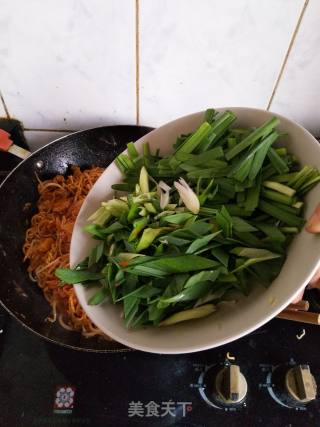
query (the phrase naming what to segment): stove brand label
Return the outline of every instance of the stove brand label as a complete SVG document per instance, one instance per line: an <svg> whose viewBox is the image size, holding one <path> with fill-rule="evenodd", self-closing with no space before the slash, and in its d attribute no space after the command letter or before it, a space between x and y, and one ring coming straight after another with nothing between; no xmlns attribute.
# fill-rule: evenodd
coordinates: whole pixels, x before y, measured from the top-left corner
<svg viewBox="0 0 320 427"><path fill-rule="evenodd" d="M186 417L187 413L192 411L192 402L177 402L170 400L169 401L161 402L150 401L146 403L139 401L133 401L129 402L128 411L128 417L164 417L168 416L177 417Z"/></svg>
<svg viewBox="0 0 320 427"><path fill-rule="evenodd" d="M71 414L74 407L74 403L76 387L68 385L63 385L65 386L59 386L56 388L54 402L54 408L53 412L57 414Z"/></svg>

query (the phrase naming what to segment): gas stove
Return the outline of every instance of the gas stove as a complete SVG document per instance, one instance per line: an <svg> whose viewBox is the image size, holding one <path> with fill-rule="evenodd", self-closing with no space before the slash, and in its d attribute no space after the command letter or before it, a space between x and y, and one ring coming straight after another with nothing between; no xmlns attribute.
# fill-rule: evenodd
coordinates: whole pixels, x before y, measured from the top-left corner
<svg viewBox="0 0 320 427"><path fill-rule="evenodd" d="M320 426L320 400L316 388L320 386L320 329L316 326L275 319L249 335L230 344L211 350L186 355L156 355L135 351L124 353L102 354L70 350L43 340L30 332L11 318L0 307L0 426L97 426L168 426L172 425L196 427L225 425L226 427L241 426L287 427ZM318 290L307 291L305 297L311 304L310 310L320 312L320 294ZM15 165L14 157L5 160L0 156L1 176Z"/></svg>

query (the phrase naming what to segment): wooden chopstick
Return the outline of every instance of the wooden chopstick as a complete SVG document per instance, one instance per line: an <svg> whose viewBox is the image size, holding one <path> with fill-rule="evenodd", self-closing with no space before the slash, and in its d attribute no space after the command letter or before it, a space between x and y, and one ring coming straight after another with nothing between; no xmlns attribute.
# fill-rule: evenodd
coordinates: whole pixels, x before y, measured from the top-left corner
<svg viewBox="0 0 320 427"><path fill-rule="evenodd" d="M305 300L302 300L294 304L290 304L286 309L287 310L295 310L308 311L309 309L309 302Z"/></svg>
<svg viewBox="0 0 320 427"><path fill-rule="evenodd" d="M277 315L278 318L288 320L305 323L317 325L320 325L320 314L318 313L309 312L296 310L286 309Z"/></svg>

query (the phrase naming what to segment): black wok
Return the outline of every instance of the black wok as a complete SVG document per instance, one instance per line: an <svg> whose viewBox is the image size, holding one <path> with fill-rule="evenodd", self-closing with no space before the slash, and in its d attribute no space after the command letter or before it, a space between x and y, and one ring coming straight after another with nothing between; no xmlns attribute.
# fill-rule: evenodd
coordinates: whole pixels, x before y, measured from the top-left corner
<svg viewBox="0 0 320 427"><path fill-rule="evenodd" d="M82 168L94 166L105 167L112 162L117 154L125 149L127 143L138 139L153 129L136 126L111 126L87 130L68 135L49 144L32 154L18 165L8 176L0 187L0 302L9 313L31 331L52 342L76 349L101 352L126 351L125 347L115 342L109 342L99 338L84 338L78 333L65 330L57 323L51 323L45 320L51 311L50 307L37 284L30 281L23 258L22 249L26 230L29 226L31 217L36 211L36 206L38 197L35 171L41 179L47 179L59 174L68 174L71 165L78 165ZM30 203L30 208L26 210L25 206Z"/></svg>

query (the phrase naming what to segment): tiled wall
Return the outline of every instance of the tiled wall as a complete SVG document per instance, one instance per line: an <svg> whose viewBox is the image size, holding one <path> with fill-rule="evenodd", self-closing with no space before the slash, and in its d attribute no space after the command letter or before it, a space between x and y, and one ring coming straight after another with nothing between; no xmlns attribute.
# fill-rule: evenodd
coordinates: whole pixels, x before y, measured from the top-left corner
<svg viewBox="0 0 320 427"><path fill-rule="evenodd" d="M23 121L29 143L35 148L70 131L108 124L140 124L157 126L179 116L211 106L249 106L269 109L291 117L320 136L320 0L66 0L0 0L0 88L3 102L0 102L0 115L8 114Z"/></svg>

